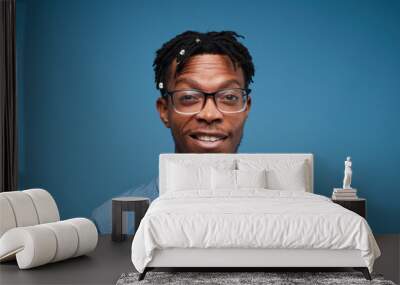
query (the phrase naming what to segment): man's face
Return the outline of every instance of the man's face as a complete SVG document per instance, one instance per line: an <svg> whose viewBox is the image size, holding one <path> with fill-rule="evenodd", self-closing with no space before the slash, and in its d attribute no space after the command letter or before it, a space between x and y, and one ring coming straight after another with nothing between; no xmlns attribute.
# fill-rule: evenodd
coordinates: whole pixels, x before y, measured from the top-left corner
<svg viewBox="0 0 400 285"><path fill-rule="evenodd" d="M193 115L186 115L175 112L170 97L167 100L160 97L157 101L157 108L160 114L160 117L166 127L171 129L175 144L175 151L178 153L235 153L240 143L243 132L243 127L249 111L251 103L250 96L247 103L247 107L243 112L230 114L223 113L218 110L212 98L208 97L204 107L201 112ZM231 88L244 88L245 85L243 72L241 68L237 66L236 70L227 56L211 54L204 54L194 56L189 59L180 73L175 78L176 60L171 66L167 88L168 91L187 89L196 89L208 93L212 93L222 89ZM214 142L204 137L215 137L219 139Z"/></svg>

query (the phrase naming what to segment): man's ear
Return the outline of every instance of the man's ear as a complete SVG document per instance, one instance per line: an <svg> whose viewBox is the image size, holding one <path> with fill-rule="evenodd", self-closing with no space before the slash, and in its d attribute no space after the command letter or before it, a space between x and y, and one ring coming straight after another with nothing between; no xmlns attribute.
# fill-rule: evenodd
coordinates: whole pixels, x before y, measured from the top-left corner
<svg viewBox="0 0 400 285"><path fill-rule="evenodd" d="M249 112L251 108L251 96L248 96L246 110L246 117L247 117Z"/></svg>
<svg viewBox="0 0 400 285"><path fill-rule="evenodd" d="M156 102L156 107L159 113L161 121L162 121L167 128L170 128L170 126L168 118L168 99L167 99L160 97L159 97Z"/></svg>

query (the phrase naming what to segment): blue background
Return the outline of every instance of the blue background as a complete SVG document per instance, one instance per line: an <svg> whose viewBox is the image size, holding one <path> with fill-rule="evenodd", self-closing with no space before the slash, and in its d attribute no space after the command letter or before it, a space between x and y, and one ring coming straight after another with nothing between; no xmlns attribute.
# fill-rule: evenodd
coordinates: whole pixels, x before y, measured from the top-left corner
<svg viewBox="0 0 400 285"><path fill-rule="evenodd" d="M162 124L154 107L158 93L155 88L152 64L156 51L165 41L186 30L234 30L247 37L243 42L252 54L256 69L253 88L253 107L246 125L240 152L315 153L315 193L331 196L332 188L341 186L345 156L353 157L353 187L359 188L359 195L368 199L368 220L375 233L400 233L399 181L400 141L399 123L400 119L400 1L394 1L185 1L156 1L50 0L31 1L17 0L17 61L18 75L20 188L42 187L50 191L58 203L62 218L89 216L93 209L106 200L123 192L149 182L157 173L159 153L175 151L170 133Z"/></svg>

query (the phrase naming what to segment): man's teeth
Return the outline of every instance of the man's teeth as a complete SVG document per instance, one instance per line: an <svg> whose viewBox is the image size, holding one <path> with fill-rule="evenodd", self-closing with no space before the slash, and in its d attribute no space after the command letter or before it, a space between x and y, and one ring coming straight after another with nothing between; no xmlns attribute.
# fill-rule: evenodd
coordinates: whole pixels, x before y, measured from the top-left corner
<svg viewBox="0 0 400 285"><path fill-rule="evenodd" d="M223 139L221 138L223 137L207 136L199 136L197 137L199 140L213 142L219 140Z"/></svg>

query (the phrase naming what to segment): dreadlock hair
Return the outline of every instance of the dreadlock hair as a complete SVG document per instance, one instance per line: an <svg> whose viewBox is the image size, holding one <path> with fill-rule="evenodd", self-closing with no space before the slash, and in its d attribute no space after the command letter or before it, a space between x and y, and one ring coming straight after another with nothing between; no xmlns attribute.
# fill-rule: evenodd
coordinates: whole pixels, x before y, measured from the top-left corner
<svg viewBox="0 0 400 285"><path fill-rule="evenodd" d="M245 88L248 88L249 84L254 81L252 80L255 70L251 56L247 48L237 40L237 38L245 38L235 32L231 31L211 32L203 33L192 31L187 31L178 35L164 44L156 53L156 57L153 63L155 78L156 88L160 90L161 94L164 95L169 67L176 58L177 64L175 76L181 71L190 57L201 54L214 54L227 55L230 59L236 71L236 64L243 69L245 84Z"/></svg>

